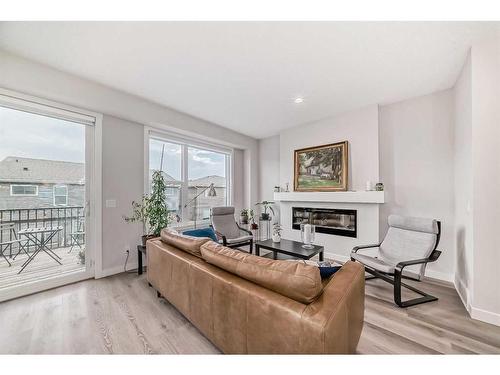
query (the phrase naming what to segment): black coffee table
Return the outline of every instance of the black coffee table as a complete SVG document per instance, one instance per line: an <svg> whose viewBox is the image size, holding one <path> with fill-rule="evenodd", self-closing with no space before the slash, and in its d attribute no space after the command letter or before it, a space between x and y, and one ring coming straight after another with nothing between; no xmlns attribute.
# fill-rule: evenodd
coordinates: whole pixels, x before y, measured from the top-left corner
<svg viewBox="0 0 500 375"><path fill-rule="evenodd" d="M272 251L272 253L266 254L264 257L275 259L291 259L296 258L308 260L318 254L319 254L319 260L324 261L324 247L316 245L311 249L305 249L302 247L303 243L301 242L283 239L277 244L270 239L263 241L256 241L255 246L256 255L260 257L260 248Z"/></svg>

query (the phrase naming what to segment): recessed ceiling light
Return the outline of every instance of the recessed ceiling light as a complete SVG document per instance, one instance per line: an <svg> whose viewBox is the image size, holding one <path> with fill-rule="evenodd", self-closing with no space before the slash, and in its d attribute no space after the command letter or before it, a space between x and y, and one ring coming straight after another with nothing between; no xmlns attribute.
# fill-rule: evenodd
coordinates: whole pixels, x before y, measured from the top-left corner
<svg viewBox="0 0 500 375"><path fill-rule="evenodd" d="M299 104L304 102L304 98L300 97L298 97L294 99L294 103Z"/></svg>

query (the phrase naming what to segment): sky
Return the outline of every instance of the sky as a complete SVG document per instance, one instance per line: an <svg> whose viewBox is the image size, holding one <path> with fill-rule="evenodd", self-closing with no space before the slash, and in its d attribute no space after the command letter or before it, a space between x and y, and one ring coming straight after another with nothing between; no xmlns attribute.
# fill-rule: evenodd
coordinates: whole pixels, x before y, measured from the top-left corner
<svg viewBox="0 0 500 375"><path fill-rule="evenodd" d="M9 156L14 156L84 163L85 159L85 125L75 123L2 107L0 107L0 161Z"/></svg>
<svg viewBox="0 0 500 375"><path fill-rule="evenodd" d="M225 176L225 155L220 153L188 147L188 179L191 180L211 175ZM150 169L159 169L160 165L162 146L165 145L165 151L162 170L173 177L177 180L181 180L181 146L175 144L169 143L154 139L150 140Z"/></svg>
<svg viewBox="0 0 500 375"><path fill-rule="evenodd" d="M0 161L9 156L14 156L85 163L85 125L11 109L0 106ZM188 147L188 179L195 179L211 175L225 176L225 155L220 153ZM181 146L152 139L150 143L150 169L159 169L162 145L165 145L165 155L162 169L177 180L181 180Z"/></svg>

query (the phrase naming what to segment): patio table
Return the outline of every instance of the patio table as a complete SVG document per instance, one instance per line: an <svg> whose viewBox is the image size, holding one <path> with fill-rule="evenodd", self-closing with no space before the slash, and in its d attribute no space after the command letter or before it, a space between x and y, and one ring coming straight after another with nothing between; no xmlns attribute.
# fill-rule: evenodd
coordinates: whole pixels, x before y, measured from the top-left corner
<svg viewBox="0 0 500 375"><path fill-rule="evenodd" d="M50 249L47 245L52 239L56 234L63 230L63 226L56 226L54 227L47 227L29 228L23 229L18 231L18 234L24 236L31 242L36 245L36 249L32 255L23 263L21 268L18 274L22 272L26 267L39 253L43 251L58 263L62 265L60 257Z"/></svg>

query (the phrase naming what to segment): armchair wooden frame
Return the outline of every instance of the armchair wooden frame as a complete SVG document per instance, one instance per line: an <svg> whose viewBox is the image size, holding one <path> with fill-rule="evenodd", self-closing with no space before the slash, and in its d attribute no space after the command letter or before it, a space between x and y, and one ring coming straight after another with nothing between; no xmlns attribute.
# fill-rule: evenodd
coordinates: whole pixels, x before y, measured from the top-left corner
<svg viewBox="0 0 500 375"><path fill-rule="evenodd" d="M438 300L438 298L422 291L410 285L403 283L401 279L405 278L417 281L421 280L402 275L402 273L405 267L413 265L418 265L430 263L436 261L442 253L437 248L440 240L441 228L441 222L437 220L438 230L436 238L436 242L434 247L428 258L413 260L399 262L395 267L394 273L387 273L379 271L365 265L365 271L371 275L373 275L365 278L367 280L379 278L393 285L394 287L394 301L398 306L403 308ZM422 296L417 298L405 301L402 301L401 294L402 286ZM380 247L381 243L369 245L357 246L352 249L352 253L356 253L360 250ZM352 262L357 260L351 257Z"/></svg>

